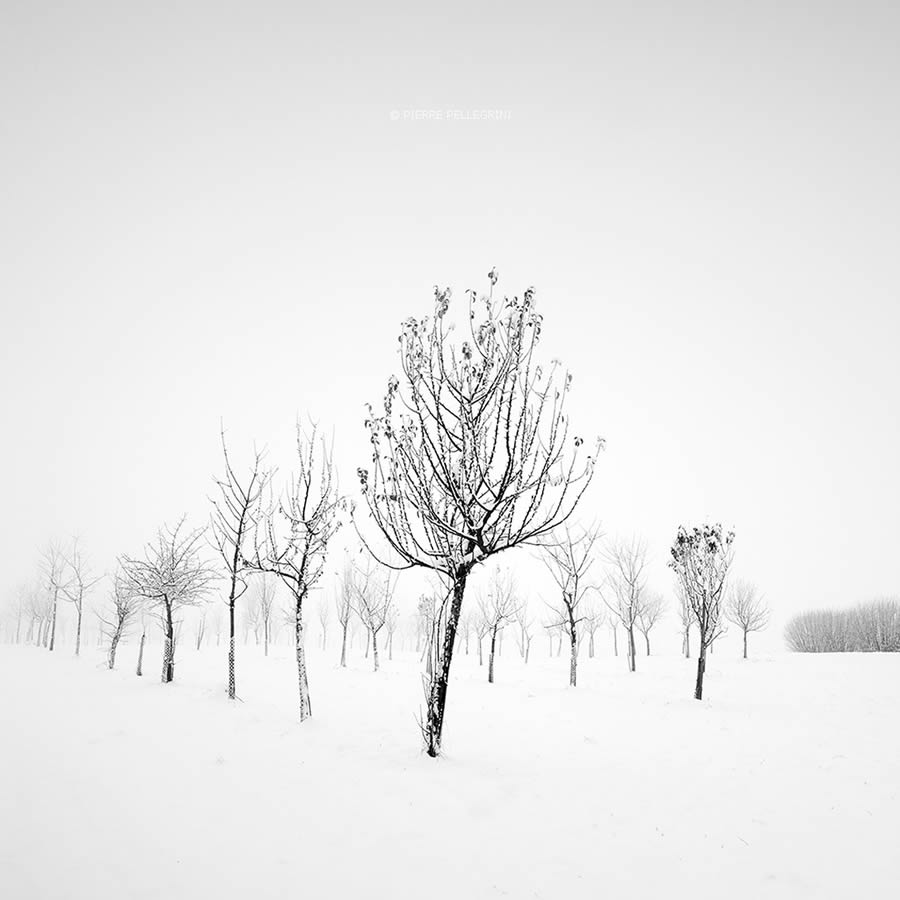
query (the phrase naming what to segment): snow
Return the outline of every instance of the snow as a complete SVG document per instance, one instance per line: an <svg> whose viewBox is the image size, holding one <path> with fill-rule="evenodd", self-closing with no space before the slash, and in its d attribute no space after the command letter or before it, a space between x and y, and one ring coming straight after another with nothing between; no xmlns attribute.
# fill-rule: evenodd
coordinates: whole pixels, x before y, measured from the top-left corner
<svg viewBox="0 0 900 900"><path fill-rule="evenodd" d="M489 686L475 654L458 657L450 690L443 759L434 761L421 754L415 716L421 702L420 666L413 653L384 658L378 674L354 651L349 670L336 667L339 646L308 652L314 718L301 726L296 719L296 679L291 648L282 643L267 660L254 646L238 648L238 704L225 698L225 648L180 649L174 685L159 684L160 646L148 645L143 679L134 676L135 644L121 646L118 671L105 671L99 649L80 658L23 647L0 646L0 894L12 900L236 898L562 898L615 897L844 898L883 891L894 880L900 820L897 711L900 707L900 654L777 655L744 661L719 651L710 658L704 702L692 700L694 663L675 656L638 657L639 672L627 673L623 656L580 660L578 688L568 688L566 657L550 658L536 641L526 668L509 645L497 662L497 683Z"/></svg>

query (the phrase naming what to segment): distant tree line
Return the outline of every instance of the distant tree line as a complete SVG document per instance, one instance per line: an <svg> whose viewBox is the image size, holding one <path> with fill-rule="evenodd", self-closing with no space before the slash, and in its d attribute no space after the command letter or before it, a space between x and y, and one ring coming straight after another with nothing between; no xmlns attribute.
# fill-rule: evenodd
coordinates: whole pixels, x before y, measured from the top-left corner
<svg viewBox="0 0 900 900"><path fill-rule="evenodd" d="M838 610L814 610L794 616L788 623L785 630L786 643L790 650L797 652L900 652L900 598L885 598L862 604L850 609Z"/></svg>

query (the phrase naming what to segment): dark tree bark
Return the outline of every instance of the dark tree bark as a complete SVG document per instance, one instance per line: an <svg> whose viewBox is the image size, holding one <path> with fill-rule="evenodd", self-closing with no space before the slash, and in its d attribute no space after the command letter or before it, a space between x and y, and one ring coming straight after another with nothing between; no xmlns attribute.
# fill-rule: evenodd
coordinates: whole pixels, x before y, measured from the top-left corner
<svg viewBox="0 0 900 900"><path fill-rule="evenodd" d="M494 678L494 663L496 647L497 629L493 628L491 634L488 669L488 682L493 684Z"/></svg>
<svg viewBox="0 0 900 900"><path fill-rule="evenodd" d="M426 720L423 730L427 755L433 758L439 755L454 644L467 580L470 569L462 565L457 571L452 590L452 600L444 631L442 650L438 659L439 667L432 677L429 691L426 696Z"/></svg>

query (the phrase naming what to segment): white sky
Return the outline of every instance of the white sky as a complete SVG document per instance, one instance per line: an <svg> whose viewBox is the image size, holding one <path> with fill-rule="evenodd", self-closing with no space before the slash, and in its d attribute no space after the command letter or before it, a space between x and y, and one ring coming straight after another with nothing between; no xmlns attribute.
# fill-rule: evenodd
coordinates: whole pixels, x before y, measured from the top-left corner
<svg viewBox="0 0 900 900"><path fill-rule="evenodd" d="M391 14L363 3L304 13L297 4L67 4L63 10L6 2L0 32L0 234L4 348L0 363L3 589L32 575L41 543L79 531L98 568L139 547L163 521L202 513L218 467L218 422L224 417L237 454L255 438L284 466L297 412L335 430L343 487L356 491L355 467L367 461L363 403L378 400L395 365L399 321L429 312L433 284L482 288L495 265L506 293L534 285L545 317L544 354L563 358L575 376L574 428L609 441L584 516L599 518L608 532L640 530L651 541L655 586L670 591L665 550L678 524L711 518L737 529L737 571L758 582L779 616L810 605L845 604L900 589L900 362L899 9L890 3L620 4L568 9L412 4ZM393 121L392 110L503 110L503 121Z"/></svg>

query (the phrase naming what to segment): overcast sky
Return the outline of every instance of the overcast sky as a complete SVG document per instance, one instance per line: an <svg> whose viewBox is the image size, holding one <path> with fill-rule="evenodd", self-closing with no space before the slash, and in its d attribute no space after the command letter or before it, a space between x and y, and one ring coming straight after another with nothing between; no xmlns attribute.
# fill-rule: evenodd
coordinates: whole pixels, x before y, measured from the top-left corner
<svg viewBox="0 0 900 900"><path fill-rule="evenodd" d="M135 552L160 523L186 512L200 520L219 465L218 428L222 416L238 457L255 439L286 467L295 416L309 414L334 431L343 487L355 492L355 467L367 461L364 402L378 400L395 365L400 320L430 311L433 285L483 288L494 265L508 294L534 284L545 321L542 354L563 359L574 375L574 429L608 440L585 511L610 533L640 531L651 542L656 587L671 593L665 550L678 524L710 519L736 528L737 571L757 582L778 614L900 592L900 297L900 125L900 14L891 3L607 4L542 8L410 4L392 12L363 3L304 12L297 3L5 4L0 32L0 287L4 344L0 364L3 590L32 575L41 543L80 532L97 568L108 568L119 551Z"/></svg>

